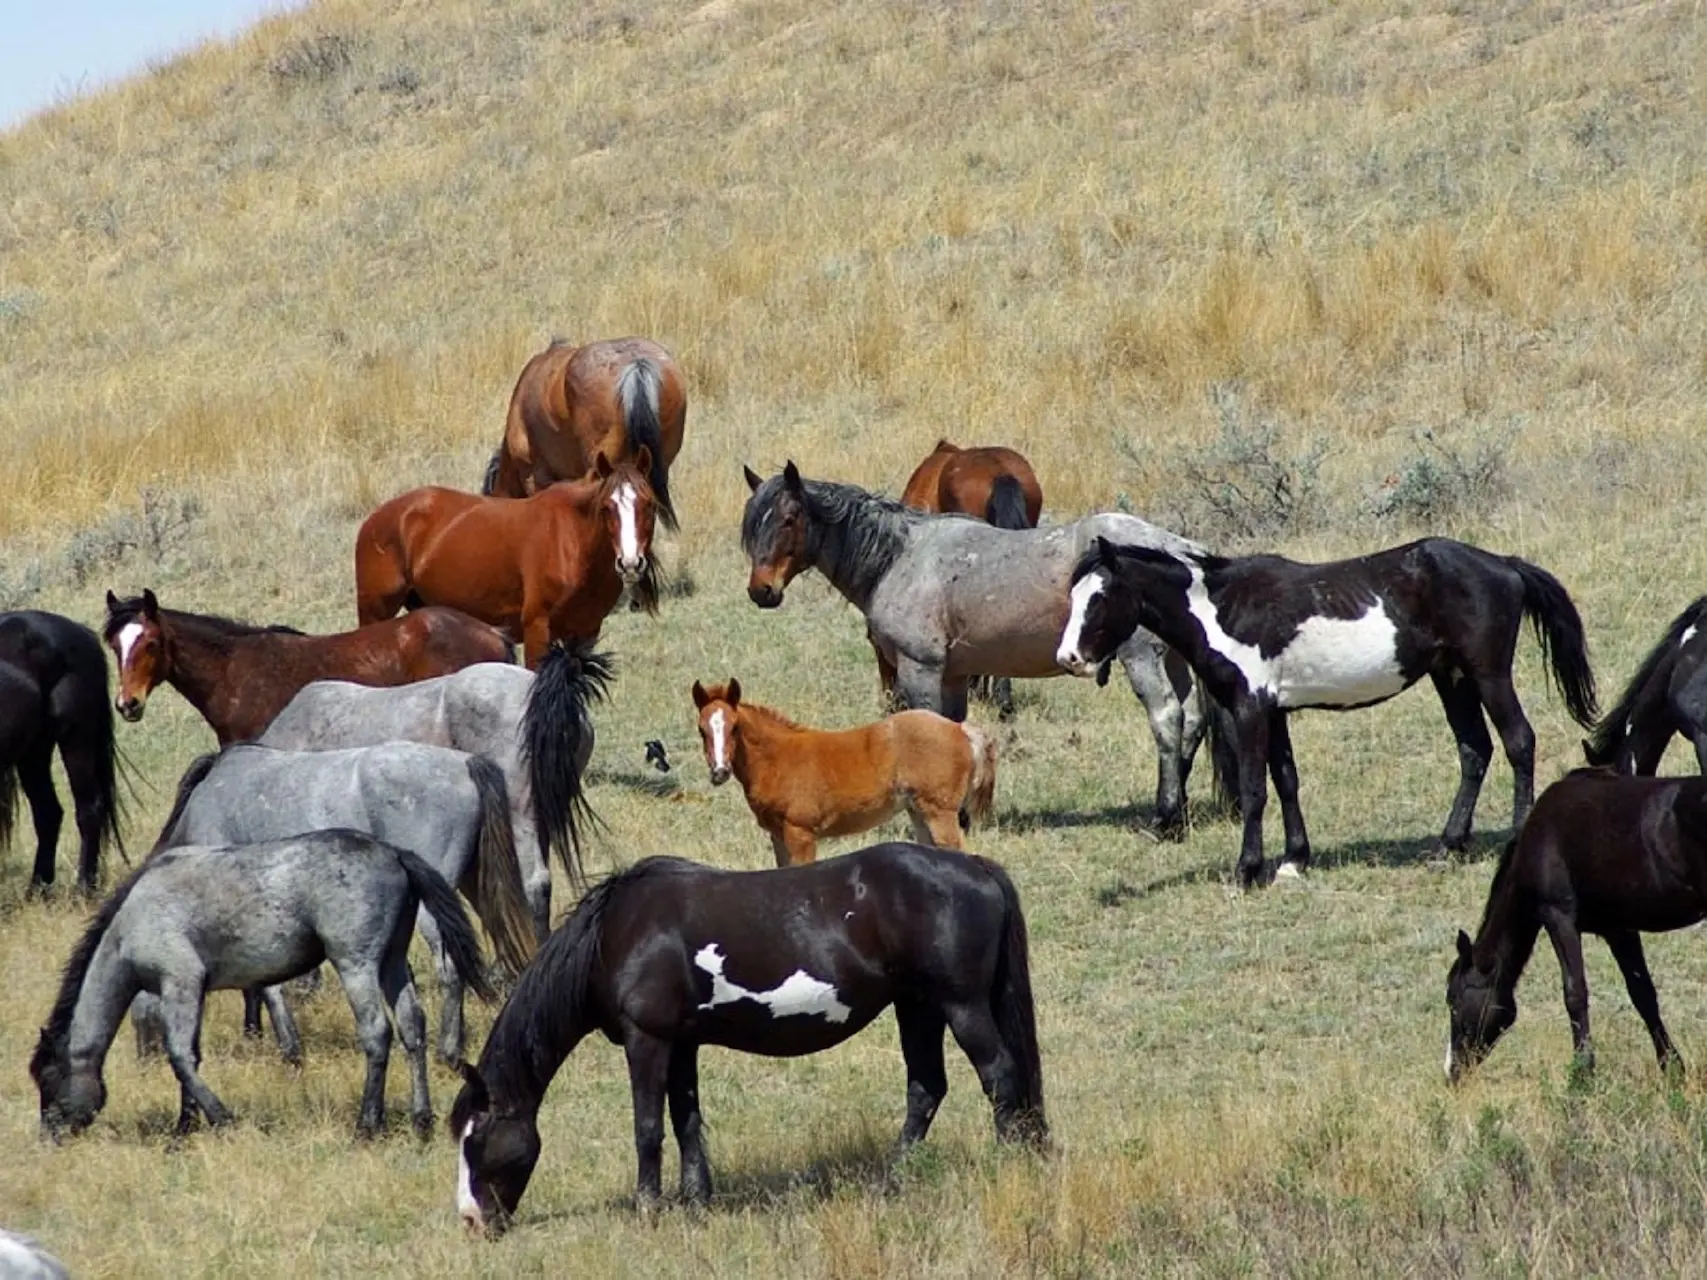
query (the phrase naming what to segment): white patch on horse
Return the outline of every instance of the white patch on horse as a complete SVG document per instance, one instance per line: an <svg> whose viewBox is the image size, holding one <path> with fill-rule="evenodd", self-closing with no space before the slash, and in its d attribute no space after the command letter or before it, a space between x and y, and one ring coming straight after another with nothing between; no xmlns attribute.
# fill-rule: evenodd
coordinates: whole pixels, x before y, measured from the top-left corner
<svg viewBox="0 0 1707 1280"><path fill-rule="evenodd" d="M1452 1079L1452 1071L1453 1059L1451 1035L1449 1030L1447 1038L1444 1068L1448 1082L1450 1083Z"/></svg>
<svg viewBox="0 0 1707 1280"><path fill-rule="evenodd" d="M121 627L116 635L119 663L121 669L129 662L132 650L142 635L145 628L139 622L130 622Z"/></svg>
<svg viewBox="0 0 1707 1280"><path fill-rule="evenodd" d="M1209 597L1201 568L1193 563L1187 605L1204 630L1209 646L1235 665L1253 690L1267 690L1280 708L1363 706L1392 696L1407 687L1396 657L1396 627L1378 597L1362 616L1352 619L1307 617L1286 646L1271 659L1264 657L1258 647L1233 638L1221 626L1216 608Z"/></svg>
<svg viewBox="0 0 1707 1280"><path fill-rule="evenodd" d="M712 712L708 720L708 726L711 734L712 764L714 768L729 768L726 711L719 709Z"/></svg>
<svg viewBox="0 0 1707 1280"><path fill-rule="evenodd" d="M769 1007L773 1017L822 1015L828 1022L839 1023L847 1021L853 1010L840 1001L834 987L798 969L771 991L752 991L731 982L722 975L726 959L717 943L705 945L695 956L695 965L712 976L713 988L710 1000L697 1006L702 1010L709 1010L721 1004L752 1000Z"/></svg>
<svg viewBox="0 0 1707 1280"><path fill-rule="evenodd" d="M1697 634L1698 627L1695 625L1690 625L1681 635L1679 643L1680 648L1688 644L1691 639Z"/></svg>
<svg viewBox="0 0 1707 1280"><path fill-rule="evenodd" d="M618 559L625 564L635 564L640 558L637 516L637 493L632 483L625 481L614 491L613 498L618 516Z"/></svg>
<svg viewBox="0 0 1707 1280"><path fill-rule="evenodd" d="M1304 873L1296 863L1288 862L1283 862L1276 868L1276 879L1302 879Z"/></svg>
<svg viewBox="0 0 1707 1280"><path fill-rule="evenodd" d="M478 1202L473 1194L471 1174L466 1153L466 1143L474 1127L474 1121L470 1119L465 1126L459 1142L458 1176L456 1198L459 1215L463 1220L478 1226L483 1225L483 1219Z"/></svg>
<svg viewBox="0 0 1707 1280"><path fill-rule="evenodd" d="M1056 659L1059 666L1075 674L1086 675L1092 671L1092 665L1080 651L1084 624L1091 603L1099 593L1108 587L1104 570L1096 569L1084 575L1073 586L1070 593L1070 613L1057 650Z"/></svg>

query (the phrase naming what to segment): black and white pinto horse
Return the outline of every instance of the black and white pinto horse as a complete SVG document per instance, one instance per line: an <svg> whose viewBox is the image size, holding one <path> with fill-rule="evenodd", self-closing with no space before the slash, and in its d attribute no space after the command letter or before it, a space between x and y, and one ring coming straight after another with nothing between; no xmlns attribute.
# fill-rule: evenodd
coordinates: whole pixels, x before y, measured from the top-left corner
<svg viewBox="0 0 1707 1280"><path fill-rule="evenodd" d="M1055 659L1056 643L1068 614L1068 588L1073 567L1094 539L1194 553L1199 545L1129 514L1101 512L1064 525L1010 531L967 516L922 513L853 485L804 479L791 461L782 473L765 480L745 470L751 493L743 514L742 541L751 563L748 597L763 609L781 606L788 583L801 572L815 568L864 615L873 648L894 670L897 703L965 720L968 681L976 677L1044 678L1063 674ZM1120 660L1134 693L1146 710L1157 749L1156 827L1163 836L1180 836L1184 832L1186 783L1195 751L1215 719L1204 705L1185 661L1149 632L1137 629L1108 658ZM1231 762L1217 752L1215 766L1223 792L1231 790Z"/></svg>
<svg viewBox="0 0 1707 1280"><path fill-rule="evenodd" d="M448 883L415 855L349 830L332 830L237 847L185 847L154 854L102 904L67 963L58 996L29 1066L39 1091L43 1133L55 1137L87 1128L106 1102L103 1063L127 1008L145 992L160 999L168 1057L181 1088L179 1132L190 1130L199 1112L213 1126L229 1123L232 1114L199 1076L202 1007L206 991L278 984L330 960L352 1007L368 1066L357 1129L365 1137L381 1130L393 1012L412 1067L412 1122L423 1137L431 1131L425 1022L407 960L418 905L435 921L447 952L463 980L485 999L494 998L472 926Z"/></svg>
<svg viewBox="0 0 1707 1280"><path fill-rule="evenodd" d="M1353 709L1384 701L1427 675L1432 679L1458 744L1462 778L1441 839L1447 850L1464 849L1492 747L1483 711L1497 729L1514 773L1513 825L1519 827L1533 802L1534 734L1515 693L1511 674L1519 623L1528 616L1571 716L1585 726L1595 717L1595 687L1578 610L1556 578L1533 564L1446 539L1434 537L1353 560L1305 565L1273 556L1225 558L1097 542L1073 573L1071 614L1061 637L1057 658L1065 668L1089 675L1139 626L1148 627L1185 656L1211 695L1231 712L1236 726L1244 832L1236 874L1242 887L1258 882L1263 871L1262 824L1269 772L1282 807L1286 851L1278 873L1297 874L1310 857L1287 721L1288 712L1302 708Z"/></svg>
<svg viewBox="0 0 1707 1280"><path fill-rule="evenodd" d="M1674 734L1681 734L1692 743L1701 772L1707 775L1707 595L1694 600L1671 624L1640 666L1611 711L1598 724L1584 744L1588 764L1613 767L1625 774L1654 775Z"/></svg>
<svg viewBox="0 0 1707 1280"><path fill-rule="evenodd" d="M579 1041L596 1030L624 1048L631 1081L640 1206L660 1198L664 1101L681 1151L681 1196L702 1203L712 1195L697 1088L698 1048L708 1044L766 1056L797 1056L826 1050L859 1032L892 1004L896 1012L908 1084L902 1147L924 1138L947 1089L943 1043L946 1028L970 1059L993 1108L998 1139L1042 1143L1046 1130L1025 924L1017 892L1000 866L983 858L905 843L888 843L811 865L735 873L672 858L649 858L596 886L552 936L514 988L451 1111L450 1126L459 1143L458 1212L469 1227L499 1233L513 1215L541 1153L538 1110L554 1075Z"/></svg>
<svg viewBox="0 0 1707 1280"><path fill-rule="evenodd" d="M55 880L57 848L64 812L52 779L52 757L57 747L70 785L80 843L78 885L83 894L95 893L104 848L111 844L121 849L115 744L105 653L98 637L86 627L60 615L34 610L0 614L0 849L10 841L20 783L31 808L37 844L31 880L32 889L46 888Z"/></svg>

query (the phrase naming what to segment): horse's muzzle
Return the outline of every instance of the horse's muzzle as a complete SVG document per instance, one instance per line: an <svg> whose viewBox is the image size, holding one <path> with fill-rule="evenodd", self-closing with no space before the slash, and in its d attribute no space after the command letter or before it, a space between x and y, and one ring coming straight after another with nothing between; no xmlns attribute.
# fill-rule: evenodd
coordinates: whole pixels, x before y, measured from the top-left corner
<svg viewBox="0 0 1707 1280"><path fill-rule="evenodd" d="M1058 650L1056 656L1057 664L1065 671L1075 676L1088 677L1095 675L1099 665L1084 658L1076 649L1071 651L1064 648Z"/></svg>
<svg viewBox="0 0 1707 1280"><path fill-rule="evenodd" d="M122 697L115 699L115 709L124 720L131 723L139 722L143 717L145 705L144 700Z"/></svg>
<svg viewBox="0 0 1707 1280"><path fill-rule="evenodd" d="M619 576L625 586L632 587L639 581L646 572L647 562L643 556L635 560L627 561L619 559L617 565Z"/></svg>
<svg viewBox="0 0 1707 1280"><path fill-rule="evenodd" d="M749 585L748 593L750 600L759 607L768 609L780 606L783 601L783 592L772 583Z"/></svg>
<svg viewBox="0 0 1707 1280"><path fill-rule="evenodd" d="M725 766L715 766L710 769L710 780L713 786L720 786L727 782L731 775L731 770Z"/></svg>

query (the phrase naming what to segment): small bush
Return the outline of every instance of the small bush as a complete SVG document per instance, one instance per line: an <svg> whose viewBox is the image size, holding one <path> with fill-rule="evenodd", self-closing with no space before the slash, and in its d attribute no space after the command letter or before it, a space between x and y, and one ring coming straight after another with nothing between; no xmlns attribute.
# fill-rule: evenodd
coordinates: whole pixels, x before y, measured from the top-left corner
<svg viewBox="0 0 1707 1280"><path fill-rule="evenodd" d="M353 65L355 45L351 37L333 33L320 33L289 46L274 57L267 65L267 71L275 80L284 83L316 82L330 79Z"/></svg>
<svg viewBox="0 0 1707 1280"><path fill-rule="evenodd" d="M121 563L133 551L145 551L156 563L186 535L203 512L201 500L193 494L147 488L142 491L140 511L122 511L72 535L60 557L59 568L79 587L84 587L91 578Z"/></svg>
<svg viewBox="0 0 1707 1280"><path fill-rule="evenodd" d="M1368 503L1369 511L1378 519L1417 525L1438 525L1464 512L1498 502L1510 493L1508 454L1514 431L1510 430L1461 445L1451 445L1439 439L1431 428L1415 433L1417 452L1395 472L1389 475Z"/></svg>

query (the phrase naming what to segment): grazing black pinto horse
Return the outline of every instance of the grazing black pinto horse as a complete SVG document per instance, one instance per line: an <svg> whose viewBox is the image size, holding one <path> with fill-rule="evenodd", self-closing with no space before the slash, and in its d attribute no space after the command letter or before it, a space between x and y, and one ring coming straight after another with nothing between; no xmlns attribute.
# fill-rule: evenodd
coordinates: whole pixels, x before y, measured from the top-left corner
<svg viewBox="0 0 1707 1280"><path fill-rule="evenodd" d="M1263 870L1262 819L1266 801L1265 764L1282 807L1286 847L1280 873L1303 872L1310 857L1287 723L1287 712L1301 708L1353 709L1381 702L1429 675L1460 748L1461 782L1441 840L1446 849L1464 849L1492 748L1483 710L1498 730L1514 773L1514 827L1520 826L1533 801L1534 735L1513 688L1511 672L1519 623L1529 617L1572 717L1585 727L1595 716L1595 691L1580 616L1563 587L1551 574L1518 558L1496 555L1456 541L1431 538L1357 559L1306 565L1273 556L1233 558L1098 542L1083 555L1072 576L1072 610L1056 655L1061 667L1089 676L1141 625L1182 654L1213 697L1230 711L1236 723L1244 833L1236 876L1245 888L1258 881Z"/></svg>
<svg viewBox="0 0 1707 1280"><path fill-rule="evenodd" d="M1543 792L1519 834L1503 849L1475 941L1460 930L1447 986L1450 1027L1446 1061L1447 1078L1454 1082L1482 1059L1517 1017L1516 985L1530 957L1539 931L1545 929L1561 964L1564 1002L1571 1025L1577 1066L1593 1069L1582 933L1604 937L1622 973L1630 997L1648 1029L1661 1069L1683 1066L1660 1018L1656 992L1645 962L1639 933L1677 930L1707 918L1707 779L1696 777L1657 779L1621 776L1604 769L1582 769L1569 774Z"/></svg>
<svg viewBox="0 0 1707 1280"><path fill-rule="evenodd" d="M893 1003L909 1082L901 1146L923 1139L947 1090L942 1035L951 1028L993 1104L998 1139L1043 1142L1046 1130L1024 919L1016 891L999 865L977 856L890 842L820 863L769 871L728 872L673 858L648 858L591 890L522 974L453 1107L449 1124L459 1143L458 1210L467 1226L500 1232L516 1209L541 1151L536 1117L547 1087L569 1053L593 1030L624 1046L631 1082L638 1167L637 1200L643 1208L659 1200L665 1096L681 1155L681 1194L688 1201L707 1201L712 1192L697 1091L697 1055L705 1043L768 1056L797 1056L826 1050L860 1031Z"/></svg>
<svg viewBox="0 0 1707 1280"><path fill-rule="evenodd" d="M1636 672L1613 708L1598 724L1583 745L1589 765L1611 766L1626 774L1653 775L1673 735L1681 734L1692 742L1702 774L1707 774L1707 595L1691 603L1671 624Z"/></svg>
<svg viewBox="0 0 1707 1280"><path fill-rule="evenodd" d="M46 888L55 880L57 847L64 811L55 791L51 769L53 751L58 748L73 796L80 846L77 883L84 894L95 892L103 852L110 842L122 850L116 782L116 754L111 707L107 694L107 667L100 640L88 628L60 615L36 610L0 614L0 849L10 841L20 783L31 807L37 842L31 889Z"/></svg>

